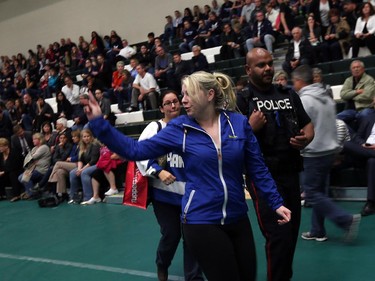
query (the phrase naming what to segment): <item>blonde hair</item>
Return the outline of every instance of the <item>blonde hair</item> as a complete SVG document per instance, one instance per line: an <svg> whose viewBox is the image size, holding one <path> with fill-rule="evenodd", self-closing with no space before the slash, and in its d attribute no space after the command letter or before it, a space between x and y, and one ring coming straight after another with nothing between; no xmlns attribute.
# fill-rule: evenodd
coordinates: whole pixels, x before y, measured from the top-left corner
<svg viewBox="0 0 375 281"><path fill-rule="evenodd" d="M230 77L225 74L217 72L212 74L207 72L199 71L183 78L181 83L185 85L190 98L197 103L201 102L198 94L201 89L206 95L211 88L215 91L214 106L216 110L226 109L232 111L234 111L236 107L236 97L234 89L234 85Z"/></svg>
<svg viewBox="0 0 375 281"><path fill-rule="evenodd" d="M35 138L39 139L40 143L41 144L45 144L45 139L43 135L44 134L38 133L34 133L32 137L33 139Z"/></svg>
<svg viewBox="0 0 375 281"><path fill-rule="evenodd" d="M5 146L9 147L9 141L5 138L0 138L0 146Z"/></svg>
<svg viewBox="0 0 375 281"><path fill-rule="evenodd" d="M88 129L83 129L80 133L79 153L79 157L81 157L82 154L93 144L97 142L93 135L92 131ZM92 139L90 143L88 144L86 144L83 140L83 134L88 134L90 135Z"/></svg>

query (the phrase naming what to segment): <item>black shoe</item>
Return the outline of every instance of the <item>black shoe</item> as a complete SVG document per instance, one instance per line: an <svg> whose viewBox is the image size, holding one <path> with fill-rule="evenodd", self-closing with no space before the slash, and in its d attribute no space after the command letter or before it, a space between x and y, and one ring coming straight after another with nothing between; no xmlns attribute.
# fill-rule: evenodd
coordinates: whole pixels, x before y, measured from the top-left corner
<svg viewBox="0 0 375 281"><path fill-rule="evenodd" d="M157 268L157 272L158 280L161 281L167 281L168 279L168 270L165 268L161 266L158 266Z"/></svg>
<svg viewBox="0 0 375 281"><path fill-rule="evenodd" d="M362 210L361 213L362 216L366 216L370 215L375 214L375 203L373 202L367 201Z"/></svg>

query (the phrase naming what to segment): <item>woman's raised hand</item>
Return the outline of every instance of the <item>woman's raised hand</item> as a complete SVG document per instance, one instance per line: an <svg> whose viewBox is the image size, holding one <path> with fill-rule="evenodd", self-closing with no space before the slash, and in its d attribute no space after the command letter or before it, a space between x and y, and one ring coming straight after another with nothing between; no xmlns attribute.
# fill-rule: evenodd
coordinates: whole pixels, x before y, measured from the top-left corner
<svg viewBox="0 0 375 281"><path fill-rule="evenodd" d="M102 112L98 103L91 91L89 91L89 100L88 104L85 104L84 109L88 120L91 120L97 117L102 116Z"/></svg>

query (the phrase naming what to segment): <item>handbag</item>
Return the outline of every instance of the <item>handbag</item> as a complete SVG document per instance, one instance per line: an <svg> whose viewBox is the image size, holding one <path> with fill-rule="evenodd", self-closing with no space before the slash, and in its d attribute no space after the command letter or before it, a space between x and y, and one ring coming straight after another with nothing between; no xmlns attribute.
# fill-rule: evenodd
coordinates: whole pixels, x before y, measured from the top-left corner
<svg viewBox="0 0 375 281"><path fill-rule="evenodd" d="M21 178L21 182L28 183L30 181L32 174L32 173L34 170L36 166L35 164L31 164L23 173Z"/></svg>
<svg viewBox="0 0 375 281"><path fill-rule="evenodd" d="M134 161L128 161L125 183L123 202L123 205L127 205L137 207L142 209L146 209L148 205L148 178L142 175Z"/></svg>

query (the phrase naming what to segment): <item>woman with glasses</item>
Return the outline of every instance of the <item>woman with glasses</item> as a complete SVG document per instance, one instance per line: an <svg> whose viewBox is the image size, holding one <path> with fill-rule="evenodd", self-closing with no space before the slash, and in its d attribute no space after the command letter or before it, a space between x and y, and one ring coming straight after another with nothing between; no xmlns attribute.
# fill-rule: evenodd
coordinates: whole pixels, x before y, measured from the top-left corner
<svg viewBox="0 0 375 281"><path fill-rule="evenodd" d="M168 280L168 270L179 244L181 237L181 200L184 193L185 181L184 164L182 159L178 154L170 152L166 155L158 159L153 159L137 162L138 167L143 175L150 177L151 193L153 209L160 228L161 236L156 254L156 259L157 271L159 280ZM145 128L138 140L148 139L155 135L162 129L166 127L168 122L180 115L181 105L176 92L172 90L167 90L159 96L159 108L164 117L156 122L152 122ZM184 244L184 258L185 280L204 280L198 265L191 257Z"/></svg>

